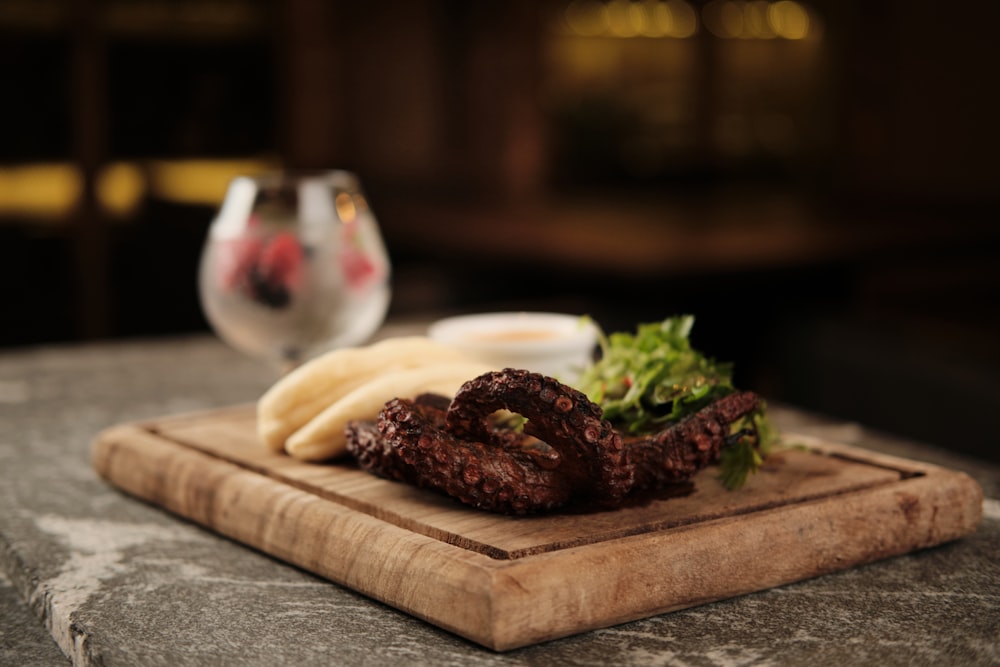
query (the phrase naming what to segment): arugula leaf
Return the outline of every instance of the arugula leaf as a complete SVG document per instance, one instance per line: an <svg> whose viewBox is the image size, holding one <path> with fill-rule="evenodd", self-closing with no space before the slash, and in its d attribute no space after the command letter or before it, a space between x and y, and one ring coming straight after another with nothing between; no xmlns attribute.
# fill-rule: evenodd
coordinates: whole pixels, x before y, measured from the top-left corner
<svg viewBox="0 0 1000 667"><path fill-rule="evenodd" d="M577 385L590 398L602 406L606 419L626 425L629 433L640 434L655 431L666 423L675 421L734 391L731 378L732 365L715 362L691 347L688 337L694 322L694 316L684 315L669 318L659 323L640 324L634 335L622 332L599 336L602 354L600 359L583 373Z"/></svg>
<svg viewBox="0 0 1000 667"><path fill-rule="evenodd" d="M765 412L761 411L745 418L732 426L732 433L742 433L736 442L724 448L721 453L719 465L720 470L719 478L727 489L732 490L742 487L750 475L757 472L777 439L777 435L767 420Z"/></svg>
<svg viewBox="0 0 1000 667"><path fill-rule="evenodd" d="M640 324L634 334L617 332L610 335L598 334L602 356L581 375L575 386L603 408L605 418L627 433L640 435L654 432L695 412L707 405L735 391L732 381L732 364L717 362L691 347L689 338L695 319L692 315L679 315L654 323ZM761 464L760 438L743 435L731 446L725 448L720 464L722 479L727 488L738 488ZM752 415L733 425L734 433L743 430L762 435L767 429L763 415Z"/></svg>

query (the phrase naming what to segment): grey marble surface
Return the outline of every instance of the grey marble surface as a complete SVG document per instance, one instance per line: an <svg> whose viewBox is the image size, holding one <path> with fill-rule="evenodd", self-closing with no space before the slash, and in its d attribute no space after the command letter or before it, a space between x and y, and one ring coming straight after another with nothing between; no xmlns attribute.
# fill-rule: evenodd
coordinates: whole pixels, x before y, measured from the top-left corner
<svg viewBox="0 0 1000 667"><path fill-rule="evenodd" d="M800 583L501 654L488 651L409 616L216 535L119 493L95 477L88 460L91 440L98 431L118 422L253 401L273 379L268 369L233 352L207 336L0 352L0 629L0 664L23 665L381 665L385 664L454 665L785 665L789 664L1000 665L1000 495L1000 470L987 464L785 408L774 409L780 426L968 471L981 483L987 496L984 521L978 532L957 542Z"/></svg>

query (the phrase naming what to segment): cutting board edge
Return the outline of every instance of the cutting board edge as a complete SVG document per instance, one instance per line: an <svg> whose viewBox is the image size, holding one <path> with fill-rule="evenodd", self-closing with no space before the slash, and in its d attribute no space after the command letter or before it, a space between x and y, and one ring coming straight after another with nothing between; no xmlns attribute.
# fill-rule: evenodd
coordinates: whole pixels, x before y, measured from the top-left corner
<svg viewBox="0 0 1000 667"><path fill-rule="evenodd" d="M196 450L179 446L149 430L149 421L112 426L95 437L91 460L103 478L126 492L237 541L350 588L491 649L503 651L781 585L955 539L976 529L982 513L982 491L967 474L887 456L880 459L886 464L915 470L921 474L850 497L859 510L852 515L871 531L880 532L888 522L911 525L891 547L829 561L813 575L792 569L761 575L761 564L743 570L744 578L738 586L688 578L680 571L706 557L703 549L691 554L678 537L722 533L741 517L730 517L658 533L639 535L503 562L410 531L282 484L265 476ZM246 484L262 492L251 532L225 507L237 501L246 501ZM837 498L826 498L794 506L776 507L757 516L781 524L810 507L819 514ZM319 526L324 537L307 558L287 548L299 529ZM358 554L356 544L340 534L376 530L387 544L368 554ZM577 582L569 581L581 571L606 584L592 588L584 600L573 597ZM934 505L940 492L949 510L936 512L930 525L919 504ZM673 577L681 584L665 592L661 571L680 572ZM831 451L852 456L865 454L866 450L837 444ZM875 497L888 518L872 519L869 502ZM166 483L186 485L179 505ZM150 448L161 447L162 462L149 461ZM623 559L635 565L624 574L613 563ZM349 554L348 560L322 556L340 550ZM453 613L455 596L462 596L461 613ZM398 581L396 589L384 589L386 578ZM917 518L916 523L899 520L908 511ZM951 532L940 532L941 524L954 526ZM440 568L441 557L449 560L450 568ZM135 445L148 448L142 453L131 450ZM748 547L740 557L745 560L752 555ZM833 543L844 531L830 533ZM265 497L275 501L275 506L266 506ZM612 602L591 603L601 597Z"/></svg>
<svg viewBox="0 0 1000 667"><path fill-rule="evenodd" d="M142 423L128 423L102 430L92 442L91 463L99 476L124 493L264 553L370 597L486 647L493 648L494 571L509 563L426 536L282 483L228 461L173 442L145 428ZM246 521L226 510L238 501ZM326 536L312 544L304 543L303 534ZM378 533L377 541L358 536L365 532ZM391 591L383 586L387 579L398 583ZM456 612L455 598L462 598L461 613Z"/></svg>
<svg viewBox="0 0 1000 667"><path fill-rule="evenodd" d="M505 586L515 593L496 597L495 649L504 651L557 638L778 587L953 541L974 532L981 522L983 495L978 483L965 473L944 470L865 489L846 496L834 496L764 510L756 514L754 534L750 540L732 541L730 528L743 517L727 517L661 532L625 537L605 542L599 556L583 545L560 554L560 569L539 567L540 562L555 555L551 552L513 561L497 574L517 582ZM619 615L588 618L585 612L559 627L549 627L549 633L538 631L552 617L543 600L524 605L515 599L517 591L538 591L537 578L556 574L564 579L547 581L543 587L554 595L572 590L570 573L590 570L603 586L587 590L592 598L627 599ZM555 600L550 606L585 610L591 601L572 599L571 592L567 599ZM628 576L615 578L614 568L606 563L628 561L636 567ZM707 578L698 574L704 564L713 563L720 576ZM787 562L772 555L796 552L796 561ZM842 551L840 546L865 543L871 546ZM801 526L793 534L786 529L789 525ZM514 618L516 627L507 627ZM862 533L868 540L856 539Z"/></svg>
<svg viewBox="0 0 1000 667"><path fill-rule="evenodd" d="M788 446L803 446L811 452L843 458L898 471L907 475L922 474L941 471L953 472L946 468L929 462L910 459L868 449L860 445L835 442L816 436L790 431L782 434L782 442Z"/></svg>

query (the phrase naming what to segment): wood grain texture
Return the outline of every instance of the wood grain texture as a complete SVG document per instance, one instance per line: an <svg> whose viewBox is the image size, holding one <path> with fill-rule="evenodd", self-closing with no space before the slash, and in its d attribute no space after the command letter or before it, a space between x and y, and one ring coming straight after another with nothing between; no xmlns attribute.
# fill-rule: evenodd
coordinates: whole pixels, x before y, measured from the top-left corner
<svg viewBox="0 0 1000 667"><path fill-rule="evenodd" d="M784 584L956 539L976 529L982 515L982 492L966 474L803 437L790 438L805 447L783 450L741 491L725 492L710 469L697 476L687 494L649 500L616 511L567 513L521 519L470 510L433 493L375 478L348 463L311 465L271 452L257 441L252 406L114 426L95 439L92 463L101 476L124 491L262 551L358 591L492 649L501 651Z"/></svg>

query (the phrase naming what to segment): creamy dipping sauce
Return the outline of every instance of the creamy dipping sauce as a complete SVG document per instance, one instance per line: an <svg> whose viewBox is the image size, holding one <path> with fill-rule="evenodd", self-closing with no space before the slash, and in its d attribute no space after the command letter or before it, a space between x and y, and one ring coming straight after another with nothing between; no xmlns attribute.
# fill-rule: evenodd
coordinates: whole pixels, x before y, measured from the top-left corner
<svg viewBox="0 0 1000 667"><path fill-rule="evenodd" d="M514 342L553 340L565 336L562 332L549 329L509 329L511 330L487 331L471 331L463 336L468 342Z"/></svg>
<svg viewBox="0 0 1000 667"><path fill-rule="evenodd" d="M472 357L498 369L509 367L532 370L563 380L571 379L592 361L597 342L596 326L578 315L551 313L515 312L497 312L454 316L437 321L430 326L428 333L433 340L465 351Z"/></svg>

